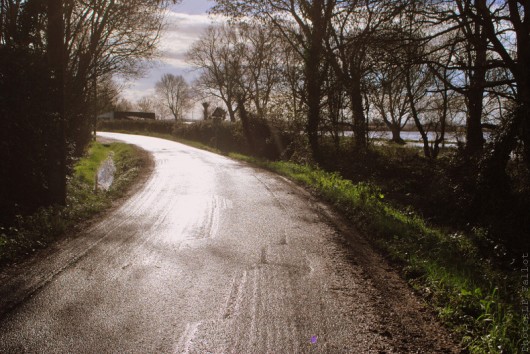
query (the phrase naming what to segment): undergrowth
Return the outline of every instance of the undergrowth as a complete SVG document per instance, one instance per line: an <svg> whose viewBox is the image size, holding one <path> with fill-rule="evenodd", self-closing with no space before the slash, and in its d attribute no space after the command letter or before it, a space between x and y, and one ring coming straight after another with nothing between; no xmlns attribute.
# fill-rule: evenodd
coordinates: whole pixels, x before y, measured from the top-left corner
<svg viewBox="0 0 530 354"><path fill-rule="evenodd" d="M17 216L14 225L8 227L0 226L0 266L12 262L50 244L70 229L109 207L113 201L121 196L138 175L143 162L138 151L133 146L121 143L104 144L92 143L86 156L78 161L68 181L67 190L67 202L65 207L57 207L42 208L30 216ZM94 192L95 175L98 168L112 151L116 170L114 182L109 191L102 191Z"/></svg>

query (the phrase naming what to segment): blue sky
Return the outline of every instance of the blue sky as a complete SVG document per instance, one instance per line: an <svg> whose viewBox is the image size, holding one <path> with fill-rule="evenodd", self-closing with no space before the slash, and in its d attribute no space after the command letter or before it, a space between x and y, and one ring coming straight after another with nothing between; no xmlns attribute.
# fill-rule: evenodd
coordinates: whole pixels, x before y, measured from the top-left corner
<svg viewBox="0 0 530 354"><path fill-rule="evenodd" d="M203 32L210 24L212 20L207 14L208 9L213 5L213 1L209 0L184 0L178 5L172 6L167 18L167 28L162 35L160 43L160 56L158 60L151 64L151 68L147 70L146 75L142 78L127 82L123 91L122 96L134 103L142 97L153 94L155 84L164 73L171 73L175 75L183 75L187 80L191 81L197 76L193 70L185 61L185 54L189 47Z"/></svg>

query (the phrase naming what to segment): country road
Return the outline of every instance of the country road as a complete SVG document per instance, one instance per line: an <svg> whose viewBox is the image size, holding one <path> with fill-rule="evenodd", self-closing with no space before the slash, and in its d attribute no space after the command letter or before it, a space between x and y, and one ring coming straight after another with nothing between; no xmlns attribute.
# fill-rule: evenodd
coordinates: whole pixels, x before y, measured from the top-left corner
<svg viewBox="0 0 530 354"><path fill-rule="evenodd" d="M460 351L445 330L390 266L338 217L302 189L276 175L218 155L157 138L98 132L99 137L121 140L139 146L152 154L154 165L152 173L137 192L99 221L77 235L65 239L14 269L0 274L0 353L405 353L455 353Z"/></svg>

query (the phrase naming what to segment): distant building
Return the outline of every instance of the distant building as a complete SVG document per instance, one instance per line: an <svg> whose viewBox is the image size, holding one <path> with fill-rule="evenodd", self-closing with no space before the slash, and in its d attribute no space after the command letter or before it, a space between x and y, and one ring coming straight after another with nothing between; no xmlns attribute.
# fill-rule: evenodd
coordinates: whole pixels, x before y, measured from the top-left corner
<svg viewBox="0 0 530 354"><path fill-rule="evenodd" d="M227 112L223 109L219 107L217 107L211 115L211 118L214 119L221 120L221 121L226 119Z"/></svg>
<svg viewBox="0 0 530 354"><path fill-rule="evenodd" d="M115 111L107 112L102 114L97 117L98 119L107 120L156 120L156 116L155 113L145 112L137 112Z"/></svg>

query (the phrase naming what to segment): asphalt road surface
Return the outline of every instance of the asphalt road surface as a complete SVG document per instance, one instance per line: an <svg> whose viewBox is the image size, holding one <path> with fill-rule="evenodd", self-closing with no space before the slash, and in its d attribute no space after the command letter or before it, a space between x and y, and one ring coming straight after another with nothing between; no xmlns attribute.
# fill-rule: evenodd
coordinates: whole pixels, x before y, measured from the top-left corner
<svg viewBox="0 0 530 354"><path fill-rule="evenodd" d="M278 176L214 154L156 138L100 132L99 137L122 140L139 146L151 153L154 161L152 173L129 199L90 227L37 254L30 260L0 274L0 353L321 353L434 353L459 352L450 337L390 267L338 217L300 188Z"/></svg>

